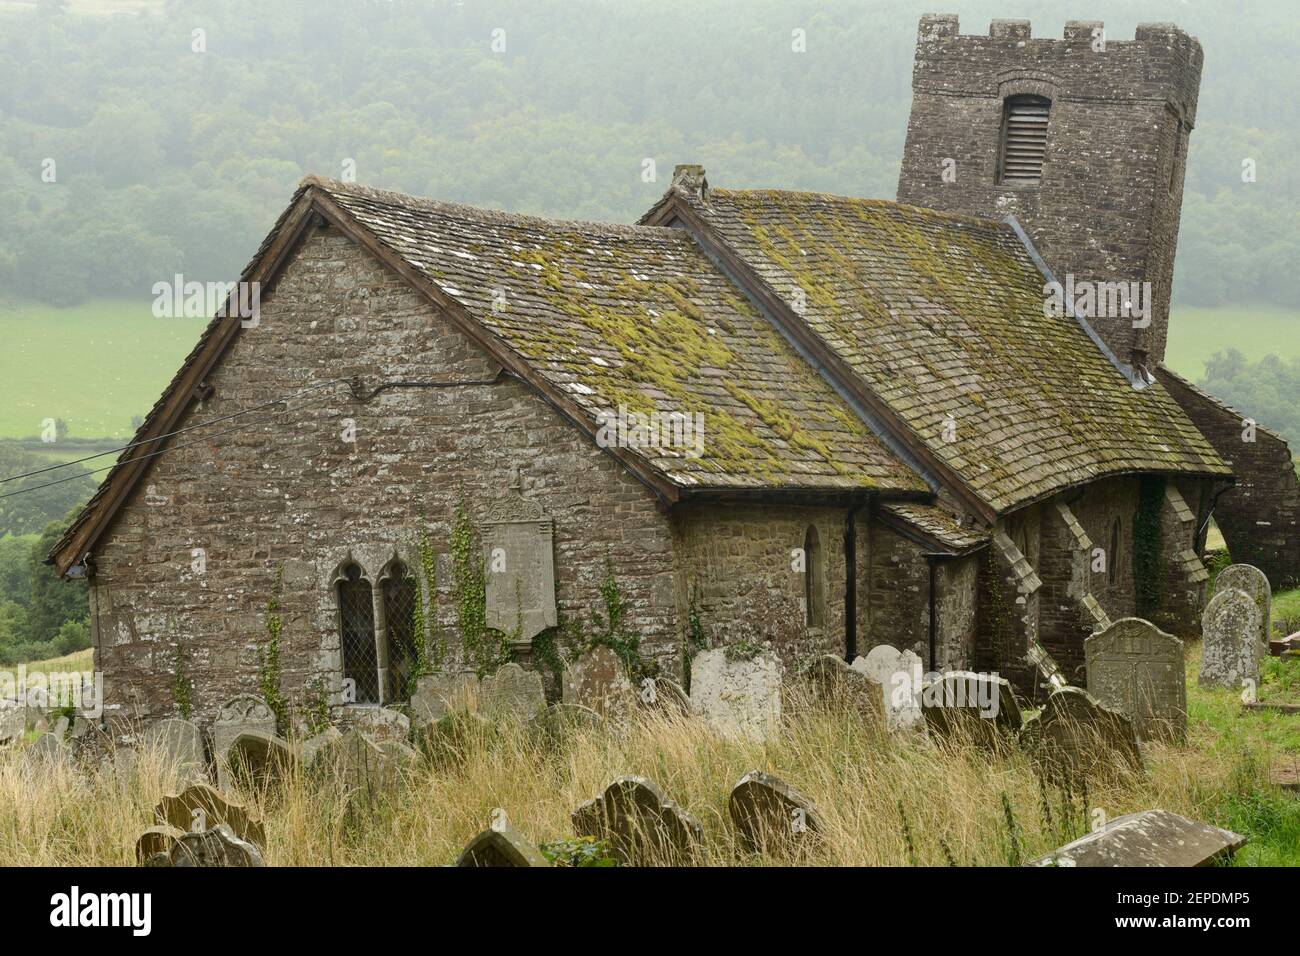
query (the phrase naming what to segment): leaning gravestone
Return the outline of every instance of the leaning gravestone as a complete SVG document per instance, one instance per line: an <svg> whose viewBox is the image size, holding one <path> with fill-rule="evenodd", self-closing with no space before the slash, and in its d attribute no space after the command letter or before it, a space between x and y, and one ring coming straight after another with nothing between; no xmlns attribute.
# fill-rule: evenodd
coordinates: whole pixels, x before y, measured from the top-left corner
<svg viewBox="0 0 1300 956"><path fill-rule="evenodd" d="M1186 735L1186 692L1183 641L1163 632L1147 621L1137 618L1123 618L1084 640L1087 691L1102 705L1130 717L1139 740L1145 742L1162 738L1182 744Z"/></svg>
<svg viewBox="0 0 1300 956"><path fill-rule="evenodd" d="M974 743L984 746L995 746L1000 736L1018 732L1023 724L1018 702L1006 678L968 671L947 671L923 684L920 695L923 716L928 732L941 736L968 735Z"/></svg>
<svg viewBox="0 0 1300 956"><path fill-rule="evenodd" d="M502 822L476 835L464 849L457 861L457 867L547 867L551 865L542 853L509 824Z"/></svg>
<svg viewBox="0 0 1300 956"><path fill-rule="evenodd" d="M170 767L179 770L183 776L206 776L206 760L201 732L197 726L188 720L170 718L156 722L143 733L143 741L146 748L155 753Z"/></svg>
<svg viewBox="0 0 1300 956"><path fill-rule="evenodd" d="M579 806L571 816L577 834L607 841L615 857L624 865L638 866L657 865L683 865L695 861L702 838L702 827L692 816L667 799L650 780L636 776L623 776L611 782L600 796Z"/></svg>
<svg viewBox="0 0 1300 956"><path fill-rule="evenodd" d="M16 700L0 700L0 745L21 737L25 731L26 718L24 705Z"/></svg>
<svg viewBox="0 0 1300 956"><path fill-rule="evenodd" d="M256 786L272 785L285 777L294 763L294 755L287 741L270 734L253 731L247 731L239 735L226 750L226 770L231 778L242 780Z"/></svg>
<svg viewBox="0 0 1300 956"><path fill-rule="evenodd" d="M68 755L68 749L61 737L51 732L45 732L24 751L24 761L30 765L50 765L62 762Z"/></svg>
<svg viewBox="0 0 1300 956"><path fill-rule="evenodd" d="M779 665L775 658L765 653L749 658L729 658L726 647L699 652L692 661L690 701L693 712L702 717L717 731L727 737L754 740L766 739L774 734L779 726L781 714L780 674Z"/></svg>
<svg viewBox="0 0 1300 956"><path fill-rule="evenodd" d="M808 799L779 778L761 771L751 771L741 778L731 792L728 803L729 815L745 846L755 852L777 849L786 851L810 844L825 830L821 817Z"/></svg>
<svg viewBox="0 0 1300 956"><path fill-rule="evenodd" d="M479 682L477 675L471 672L448 674L428 674L419 678L416 689L410 699L410 712L413 725L419 729L435 723L453 711L472 710L477 705Z"/></svg>
<svg viewBox="0 0 1300 956"><path fill-rule="evenodd" d="M565 667L562 682L563 702L587 707L611 719L623 719L629 715L634 705L634 690L621 661L613 649L603 645L595 647Z"/></svg>
<svg viewBox="0 0 1300 956"><path fill-rule="evenodd" d="M872 679L880 686L887 729L891 731L903 731L922 727L924 723L920 699L922 667L920 657L910 650L900 650L886 643L872 648L865 657L857 657L851 667Z"/></svg>
<svg viewBox="0 0 1300 956"><path fill-rule="evenodd" d="M263 698L250 694L239 694L221 706L212 725L213 751L219 782L223 787L228 786L226 753L230 746L241 733L250 732L273 735L276 729L276 717Z"/></svg>
<svg viewBox="0 0 1300 956"><path fill-rule="evenodd" d="M174 844L186 831L163 823L146 829L137 840L135 849L137 865L150 865L150 861L159 856L168 857Z"/></svg>
<svg viewBox="0 0 1300 956"><path fill-rule="evenodd" d="M155 818L159 824L183 832L204 830L220 824L227 826L236 837L262 848L266 845L265 830L261 820L251 815L243 805L228 798L208 784L196 783L178 793L164 795L155 809Z"/></svg>
<svg viewBox="0 0 1300 956"><path fill-rule="evenodd" d="M1143 766L1132 722L1127 716L1104 707L1081 688L1069 686L1053 691L1040 713L1026 723L1026 735L1032 742L1051 776L1060 779L1079 780L1140 771Z"/></svg>
<svg viewBox="0 0 1300 956"><path fill-rule="evenodd" d="M1127 815L1112 820L1099 830L1089 834L1027 864L1042 867L1192 867L1205 866L1234 853L1247 843L1247 838L1233 832L1188 819L1168 811L1156 809Z"/></svg>
<svg viewBox="0 0 1300 956"><path fill-rule="evenodd" d="M1271 633L1271 588L1267 578L1261 570L1253 566L1244 564L1234 564L1224 569L1217 577L1215 583L1215 595L1226 590L1233 589L1242 591L1249 595L1256 604L1259 614L1259 628L1258 639L1261 646L1261 656L1266 655Z"/></svg>
<svg viewBox="0 0 1300 956"><path fill-rule="evenodd" d="M810 686L817 695L828 700L837 700L847 704L857 711L877 720L883 720L882 693L878 683L860 670L852 668L839 656L832 654L823 654L812 661L805 674Z"/></svg>
<svg viewBox="0 0 1300 956"><path fill-rule="evenodd" d="M541 674L531 672L512 662L504 665L494 674L481 682L479 693L479 707L481 712L494 717L512 716L527 721L545 709L546 703Z"/></svg>
<svg viewBox="0 0 1300 956"><path fill-rule="evenodd" d="M1199 685L1240 690L1244 686L1257 687L1259 682L1259 609L1254 599L1243 590L1219 588L1206 607L1202 620L1203 645Z"/></svg>
<svg viewBox="0 0 1300 956"><path fill-rule="evenodd" d="M260 867L265 865L261 854L256 846L237 837L223 823L203 831L186 833L176 839L170 850L166 864L156 855L147 865L168 865L179 867Z"/></svg>

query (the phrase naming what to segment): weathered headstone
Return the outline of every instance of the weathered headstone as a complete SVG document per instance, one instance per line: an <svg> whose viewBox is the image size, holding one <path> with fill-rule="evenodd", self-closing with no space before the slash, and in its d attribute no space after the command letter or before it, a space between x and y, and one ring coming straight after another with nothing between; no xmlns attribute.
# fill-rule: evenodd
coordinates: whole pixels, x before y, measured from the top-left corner
<svg viewBox="0 0 1300 956"><path fill-rule="evenodd" d="M143 740L145 747L156 754L168 766L187 776L206 776L206 761L201 730L189 720L169 718L157 722L144 731Z"/></svg>
<svg viewBox="0 0 1300 956"><path fill-rule="evenodd" d="M1239 690L1245 686L1256 688L1259 683L1259 628L1260 612L1255 600L1243 590L1219 588L1206 606L1202 620L1203 645L1199 682L1201 686L1220 687Z"/></svg>
<svg viewBox="0 0 1300 956"><path fill-rule="evenodd" d="M481 682L479 694L479 707L481 712L494 717L513 716L526 721L545 709L546 703L541 674L531 672L512 662L504 665L495 673Z"/></svg>
<svg viewBox="0 0 1300 956"><path fill-rule="evenodd" d="M751 771L740 779L731 792L728 803L729 815L745 846L756 853L774 849L786 851L812 843L825 829L820 816L810 801L780 778L761 771Z"/></svg>
<svg viewBox="0 0 1300 956"><path fill-rule="evenodd" d="M448 674L427 674L419 678L416 689L410 700L411 721L415 727L422 728L441 719L451 712L461 710L473 710L477 705L479 689L479 679L473 671Z"/></svg>
<svg viewBox="0 0 1300 956"><path fill-rule="evenodd" d="M330 726L302 741L298 747L298 754L302 767L311 768L320 754L329 750L332 745L342 738L343 734L337 727Z"/></svg>
<svg viewBox="0 0 1300 956"><path fill-rule="evenodd" d="M879 685L875 680L858 669L852 668L839 656L832 654L823 654L813 660L804 675L814 693L826 700L840 701L875 719L883 719L883 696Z"/></svg>
<svg viewBox="0 0 1300 956"><path fill-rule="evenodd" d="M488 501L481 525L483 547L487 571L485 607L487 625L507 634L518 633L519 642L527 644L542 631L557 624L553 546L554 520L544 512L540 503L523 495L519 473L515 468L509 496Z"/></svg>
<svg viewBox="0 0 1300 956"><path fill-rule="evenodd" d="M407 742L410 738L411 721L406 715L390 707L363 707L351 708L347 716L348 725L357 729L377 744L386 741Z"/></svg>
<svg viewBox="0 0 1300 956"><path fill-rule="evenodd" d="M1227 830L1190 820L1168 811L1156 809L1127 815L1112 820L1100 829L1031 862L1029 866L1122 867L1191 867L1208 865L1225 856L1230 856L1247 843L1247 838Z"/></svg>
<svg viewBox="0 0 1300 956"><path fill-rule="evenodd" d="M1245 564L1234 564L1224 569L1215 579L1215 595L1223 591L1233 589L1242 591L1251 597L1255 603L1259 613L1258 634L1257 638L1261 646L1260 656L1267 654L1268 643L1271 636L1271 587L1266 575L1258 568Z"/></svg>
<svg viewBox="0 0 1300 956"><path fill-rule="evenodd" d="M196 783L178 793L164 795L155 809L155 819L161 824L183 832L202 830L221 824L228 826L234 835L259 847L266 847L266 838L263 823L249 813L248 809L205 783Z"/></svg>
<svg viewBox="0 0 1300 956"><path fill-rule="evenodd" d="M550 867L550 863L535 846L530 843L508 823L499 823L476 835L465 847L457 861L457 867Z"/></svg>
<svg viewBox="0 0 1300 956"><path fill-rule="evenodd" d="M260 851L251 843L239 839L223 823L203 831L188 832L177 838L170 851L170 865L180 867L260 867L265 865Z"/></svg>
<svg viewBox="0 0 1300 956"><path fill-rule="evenodd" d="M633 687L616 652L604 645L595 647L565 667L562 682L563 703L586 706L610 719L625 719L631 711L635 703Z"/></svg>
<svg viewBox="0 0 1300 956"><path fill-rule="evenodd" d="M761 653L752 657L729 657L726 647L699 652L692 660L690 701L693 712L702 717L717 731L727 737L756 740L768 739L779 727L781 715L781 682L779 664L773 656Z"/></svg>
<svg viewBox="0 0 1300 956"><path fill-rule="evenodd" d="M961 734L969 735L974 743L985 746L995 746L1000 736L1017 733L1021 729L1022 719L1020 709L1010 684L1005 678L968 671L947 671L922 684L920 696L923 716L928 732L942 736Z"/></svg>
<svg viewBox="0 0 1300 956"><path fill-rule="evenodd" d="M47 765L62 762L68 755L68 748L60 736L51 732L46 732L39 737L26 748L23 755L25 762L32 765L43 764Z"/></svg>
<svg viewBox="0 0 1300 956"><path fill-rule="evenodd" d="M220 707L212 725L213 751L219 781L223 787L228 786L226 753L229 747L240 734L250 732L273 735L276 729L276 720L274 714L263 698L250 694L240 694L232 698Z"/></svg>
<svg viewBox="0 0 1300 956"><path fill-rule="evenodd" d="M611 782L597 800L584 803L571 815L577 834L606 840L616 858L624 865L684 865L695 860L702 840L702 827L692 816L667 799L650 780L636 776L623 776Z"/></svg>
<svg viewBox="0 0 1300 956"><path fill-rule="evenodd" d="M137 864L142 866L147 865L157 856L167 857L170 866L170 852L174 844L186 831L166 824L162 824L145 829L137 840L135 850Z"/></svg>
<svg viewBox="0 0 1300 956"><path fill-rule="evenodd" d="M16 700L0 700L0 745L22 737L25 731L26 722L24 705Z"/></svg>
<svg viewBox="0 0 1300 956"><path fill-rule="evenodd" d="M1166 739L1181 743L1186 737L1186 689L1183 641L1163 632L1147 621L1137 618L1123 618L1084 640L1088 692L1103 706L1128 716L1140 741Z"/></svg>
<svg viewBox="0 0 1300 956"><path fill-rule="evenodd" d="M290 770L294 762L294 756L288 742L271 734L254 731L247 731L237 736L227 749L224 757L229 778L242 780L256 786L270 785L283 778Z"/></svg>
<svg viewBox="0 0 1300 956"><path fill-rule="evenodd" d="M882 644L870 649L865 657L857 657L851 666L879 684L884 708L886 728L891 731L903 731L922 727L924 723L919 693L922 680L922 669L920 657L910 650L900 650L890 644Z"/></svg>
<svg viewBox="0 0 1300 956"><path fill-rule="evenodd" d="M670 679L661 676L651 679L646 677L637 693L642 704L661 713L673 715L687 715L691 713L691 705L689 696L681 686Z"/></svg>
<svg viewBox="0 0 1300 956"><path fill-rule="evenodd" d="M314 761L316 770L326 772L337 777L348 790L357 791L383 790L392 779L395 767L392 761L382 748L354 726L318 751Z"/></svg>
<svg viewBox="0 0 1300 956"><path fill-rule="evenodd" d="M1039 714L1026 723L1026 735L1032 741L1049 772L1054 777L1078 780L1140 771L1143 765L1132 722L1127 716L1104 707L1081 688L1067 686L1051 693Z"/></svg>

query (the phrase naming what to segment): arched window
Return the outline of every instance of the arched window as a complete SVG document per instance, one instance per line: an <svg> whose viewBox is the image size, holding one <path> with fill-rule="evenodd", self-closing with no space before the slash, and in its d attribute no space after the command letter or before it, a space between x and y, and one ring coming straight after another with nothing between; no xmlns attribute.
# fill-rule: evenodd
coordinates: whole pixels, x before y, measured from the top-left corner
<svg viewBox="0 0 1300 956"><path fill-rule="evenodd" d="M999 170L999 183L1013 185L1038 185L1041 181L1046 155L1046 142L1051 101L1044 97L1031 95L1020 95L1007 98L1004 103Z"/></svg>
<svg viewBox="0 0 1300 956"><path fill-rule="evenodd" d="M384 703L406 700L413 689L409 683L416 661L415 630L415 610L418 592L416 580L400 560L394 559L386 568L380 580L382 600L383 639L380 645L381 654L380 667L384 674Z"/></svg>
<svg viewBox="0 0 1300 956"><path fill-rule="evenodd" d="M1118 517L1113 521L1109 553L1107 557L1107 567L1108 583L1113 586L1117 583L1118 578L1120 559L1121 521Z"/></svg>
<svg viewBox="0 0 1300 956"><path fill-rule="evenodd" d="M824 559L816 527L810 525L806 532L804 545L805 567L805 594L806 624L810 629L823 627L825 614Z"/></svg>
<svg viewBox="0 0 1300 956"><path fill-rule="evenodd" d="M342 569L336 580L339 614L340 638L344 679L354 681L357 703L379 703L378 659L375 636L374 610L371 583L366 579L360 565L349 561Z"/></svg>

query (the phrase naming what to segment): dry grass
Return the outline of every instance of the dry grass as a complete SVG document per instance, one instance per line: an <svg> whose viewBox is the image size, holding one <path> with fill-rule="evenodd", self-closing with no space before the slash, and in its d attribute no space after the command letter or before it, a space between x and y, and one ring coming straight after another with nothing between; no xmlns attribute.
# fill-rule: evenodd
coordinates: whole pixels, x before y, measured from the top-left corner
<svg viewBox="0 0 1300 956"><path fill-rule="evenodd" d="M1083 796L1043 785L1032 757L1011 742L996 755L957 743L937 746L915 739L888 738L850 708L792 702L780 737L764 744L723 740L697 720L646 716L621 735L587 727L548 736L514 722L495 725L457 720L394 786L368 794L344 789L338 776L297 772L275 788L243 795L263 813L268 833L267 862L273 865L436 865L452 863L469 838L486 827L497 806L525 836L540 843L572 836L569 812L616 776L631 773L648 777L702 822L705 836L704 862L714 865L760 865L784 860L753 857L738 844L726 810L729 790L746 771L762 768L781 777L810 797L824 818L827 839L800 862L822 865L945 865L998 865L1039 855L1084 832ZM177 776L149 753L97 771L33 769L14 751L0 753L0 865L132 864L135 836L151 822L152 807ZM1210 822L1220 815L1228 795L1243 786L1240 769L1197 749L1156 749L1148 755L1148 774L1090 788L1086 806L1102 808L1108 817L1157 806ZM1012 848L1003 795L1011 806L1017 850Z"/></svg>

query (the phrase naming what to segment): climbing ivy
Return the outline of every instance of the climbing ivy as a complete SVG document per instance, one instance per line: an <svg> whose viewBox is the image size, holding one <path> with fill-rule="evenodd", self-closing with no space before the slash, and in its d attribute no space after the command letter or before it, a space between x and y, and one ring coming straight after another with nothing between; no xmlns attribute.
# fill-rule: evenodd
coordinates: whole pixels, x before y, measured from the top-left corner
<svg viewBox="0 0 1300 956"><path fill-rule="evenodd" d="M1142 476L1139 483L1138 504L1133 526L1133 571L1136 614L1151 621L1158 611L1161 603L1161 573L1162 536L1161 515L1165 491L1165 480L1159 476Z"/></svg>
<svg viewBox="0 0 1300 956"><path fill-rule="evenodd" d="M193 682L187 671L185 649L183 641L178 640L176 645L173 666L173 677L171 685L173 701L183 719L189 719L193 708Z"/></svg>
<svg viewBox="0 0 1300 956"><path fill-rule="evenodd" d="M323 678L317 676L304 688L301 707L302 719L305 732L308 737L313 736L325 730L330 724L330 715L327 691Z"/></svg>
<svg viewBox="0 0 1300 956"><path fill-rule="evenodd" d="M268 642L264 649L259 650L258 684L263 697L276 718L277 733L284 734L287 728L288 707L282 692L281 632L283 624L280 612L280 599L282 594L283 566L278 566L276 572L273 593L267 604L267 623Z"/></svg>
<svg viewBox="0 0 1300 956"><path fill-rule="evenodd" d="M657 663L644 661L639 650L640 636L626 625L627 608L614 574L611 560L607 557L605 563L605 571L599 589L604 609L603 615L599 612L592 612L594 632L586 645L586 649L602 646L610 647L621 660L628 674L635 680L656 676L658 671Z"/></svg>
<svg viewBox="0 0 1300 956"><path fill-rule="evenodd" d="M486 573L480 536L462 496L458 503L452 533L453 579L458 627L466 662L472 664L479 677L487 676L512 658L509 637L486 626Z"/></svg>
<svg viewBox="0 0 1300 956"><path fill-rule="evenodd" d="M436 555L430 542L422 515L420 537L417 547L418 561L415 577L416 600L413 611L413 630L415 641L416 660L411 678L412 685L423 675L442 672L445 663L446 649L445 639L437 623L437 576Z"/></svg>
<svg viewBox="0 0 1300 956"><path fill-rule="evenodd" d="M995 667L1002 668L1005 664L1005 630L1011 626L1011 616L1002 592L1002 580L997 559L991 548L985 550L981 566L986 599L981 606L987 610L993 652L995 656Z"/></svg>

